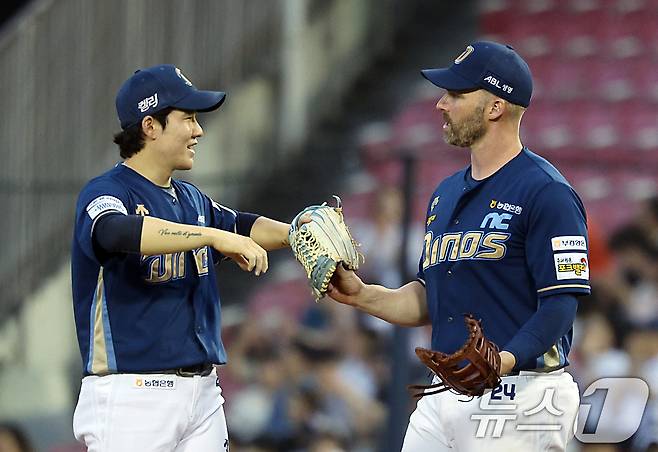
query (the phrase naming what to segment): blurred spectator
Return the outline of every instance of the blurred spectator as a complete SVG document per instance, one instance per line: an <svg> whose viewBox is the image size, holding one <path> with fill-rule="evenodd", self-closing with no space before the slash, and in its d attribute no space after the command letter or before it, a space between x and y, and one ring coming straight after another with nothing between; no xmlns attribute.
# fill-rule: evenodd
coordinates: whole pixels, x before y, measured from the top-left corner
<svg viewBox="0 0 658 452"><path fill-rule="evenodd" d="M0 452L33 452L34 450L26 433L21 428L14 424L8 423L0 423Z"/></svg>
<svg viewBox="0 0 658 452"><path fill-rule="evenodd" d="M354 234L361 246L361 250L366 257L365 261L359 271L364 280L369 282L383 285L387 287L397 287L401 285L404 275L400 275L400 258L402 233L401 228L404 210L402 194L398 188L390 186L378 189L375 200L371 205L368 217L371 221L354 225ZM423 231L420 225L413 225L408 242L406 270L413 275L416 274L423 243L422 239Z"/></svg>
<svg viewBox="0 0 658 452"><path fill-rule="evenodd" d="M622 302L626 316L631 323L636 326L658 325L658 248L653 245L642 228L634 224L622 228L613 234L610 240L610 245L615 255L618 267L617 272L620 276L614 289Z"/></svg>
<svg viewBox="0 0 658 452"><path fill-rule="evenodd" d="M348 450L344 448L343 443L339 438L336 438L329 435L323 435L314 439L309 446L308 452L345 452Z"/></svg>
<svg viewBox="0 0 658 452"><path fill-rule="evenodd" d="M654 196L646 200L642 203L637 222L639 226L644 232L651 243L654 247L658 248L658 196Z"/></svg>

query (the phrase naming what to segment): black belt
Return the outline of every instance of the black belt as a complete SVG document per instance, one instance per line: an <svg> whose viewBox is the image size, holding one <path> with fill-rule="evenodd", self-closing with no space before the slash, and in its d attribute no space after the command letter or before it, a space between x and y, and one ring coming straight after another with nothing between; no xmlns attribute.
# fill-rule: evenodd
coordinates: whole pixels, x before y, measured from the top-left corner
<svg viewBox="0 0 658 452"><path fill-rule="evenodd" d="M202 376L207 376L211 374L214 367L212 363L205 363L186 367L155 372L152 373L175 374L179 376L185 377Z"/></svg>
<svg viewBox="0 0 658 452"><path fill-rule="evenodd" d="M212 373L214 366L212 363L204 363L200 364L173 369L148 371L130 371L114 372L120 374L124 373L131 374L173 374L184 377L203 376L207 376ZM103 376L112 374L112 371L107 373L99 374L91 374L85 373L84 376L88 376L92 375Z"/></svg>

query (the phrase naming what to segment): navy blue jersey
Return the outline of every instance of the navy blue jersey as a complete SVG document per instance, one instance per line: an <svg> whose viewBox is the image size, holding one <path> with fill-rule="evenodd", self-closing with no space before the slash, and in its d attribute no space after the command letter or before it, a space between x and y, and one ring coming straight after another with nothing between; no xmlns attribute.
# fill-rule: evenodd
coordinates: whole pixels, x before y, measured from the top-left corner
<svg viewBox="0 0 658 452"><path fill-rule="evenodd" d="M480 182L472 181L469 167L444 180L435 191L428 206L424 247L419 266L418 278L426 287L429 314L432 324L432 349L450 353L456 351L467 338L462 314L471 313L482 320L485 335L503 348L536 311L541 297L561 293L586 294L590 292L587 248L588 244L585 211L581 200L557 169L544 159L524 148L521 153L494 174ZM524 370L560 368L566 365L572 337L572 329L534 363L525 364Z"/></svg>
<svg viewBox="0 0 658 452"><path fill-rule="evenodd" d="M173 194L157 186L125 165L119 165L89 182L82 190L77 201L75 229L72 250L72 275L74 311L79 345L86 374L101 374L111 372L144 372L171 369L205 363L226 363L226 354L220 336L220 302L215 276L215 265L222 256L210 247L203 247L192 251L150 256L135 254L104 255L102 249L95 249L92 234L95 222L104 215L117 213L147 215L180 223L212 227L235 232L237 212L219 205L203 194L193 184L172 179Z"/></svg>

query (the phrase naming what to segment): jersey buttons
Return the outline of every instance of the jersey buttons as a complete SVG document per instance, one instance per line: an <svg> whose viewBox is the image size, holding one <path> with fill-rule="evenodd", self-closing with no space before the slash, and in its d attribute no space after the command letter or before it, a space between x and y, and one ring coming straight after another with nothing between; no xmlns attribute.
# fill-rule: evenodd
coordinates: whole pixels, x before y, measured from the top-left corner
<svg viewBox="0 0 658 452"><path fill-rule="evenodd" d="M460 220L459 219L455 219L454 222L455 225L459 224Z"/></svg>
<svg viewBox="0 0 658 452"><path fill-rule="evenodd" d="M447 275L451 276L453 274L452 270L448 270L447 273Z"/></svg>

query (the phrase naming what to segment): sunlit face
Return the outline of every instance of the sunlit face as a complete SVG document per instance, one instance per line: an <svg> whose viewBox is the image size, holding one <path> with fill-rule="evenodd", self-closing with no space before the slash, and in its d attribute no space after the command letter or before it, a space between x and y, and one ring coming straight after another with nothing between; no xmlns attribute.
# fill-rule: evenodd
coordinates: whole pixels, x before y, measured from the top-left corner
<svg viewBox="0 0 658 452"><path fill-rule="evenodd" d="M163 159L162 163L168 166L173 170L187 170L191 169L193 165L195 152L194 147L198 142L198 138L203 136L203 130L197 121L196 112L192 112L179 110L173 110L167 117L166 127L160 131L159 135L156 141L159 152L159 158Z"/></svg>
<svg viewBox="0 0 658 452"><path fill-rule="evenodd" d="M441 111L444 119L443 130L445 141L449 144L461 147L470 147L478 140L483 137L487 130L487 124L484 118L484 112L487 99L478 91L463 93L451 91L447 91L436 105L437 110Z"/></svg>

